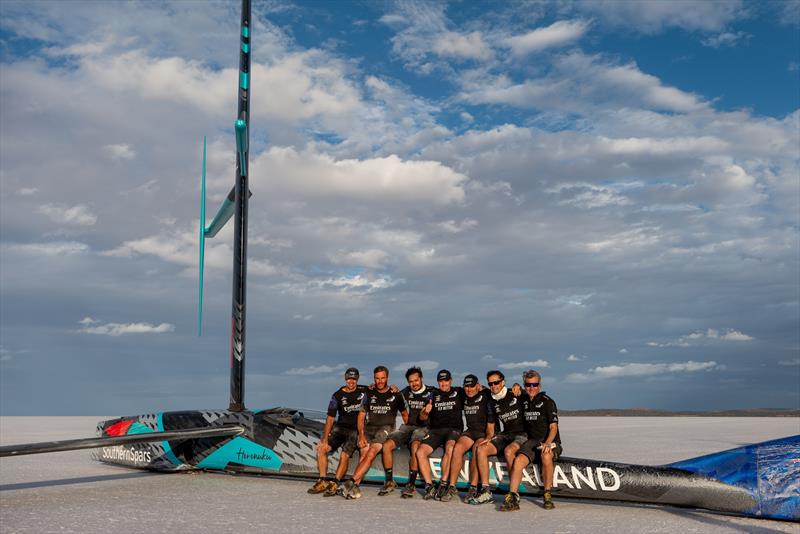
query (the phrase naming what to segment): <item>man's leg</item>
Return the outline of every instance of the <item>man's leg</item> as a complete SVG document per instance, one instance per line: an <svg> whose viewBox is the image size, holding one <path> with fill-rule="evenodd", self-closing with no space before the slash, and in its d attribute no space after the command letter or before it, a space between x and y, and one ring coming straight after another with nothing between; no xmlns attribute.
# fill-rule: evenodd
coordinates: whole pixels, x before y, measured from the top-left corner
<svg viewBox="0 0 800 534"><path fill-rule="evenodd" d="M530 461L526 454L521 453L516 455L513 465L509 470L510 476L509 491L506 496L503 503L500 508L501 511L514 511L519 510L519 488L522 478L523 471Z"/></svg>
<svg viewBox="0 0 800 534"><path fill-rule="evenodd" d="M463 465L464 454L471 448L474 442L469 436L460 436L453 446L450 464L449 479L449 484L454 487L457 483L459 474Z"/></svg>
<svg viewBox="0 0 800 534"><path fill-rule="evenodd" d="M366 453L362 457L355 471L352 479L345 482L342 494L346 499L357 499L361 497L361 492L359 486L365 475L371 466L372 462L382 448L382 443L370 443Z"/></svg>
<svg viewBox="0 0 800 534"><path fill-rule="evenodd" d="M504 456L506 463L507 468L510 474L511 469L514 464L514 461L520 448L520 444L513 442L504 449Z"/></svg>
<svg viewBox="0 0 800 534"><path fill-rule="evenodd" d="M396 446L394 440L390 438L382 445L382 461L384 469L385 477L384 485L378 493L379 496L384 496L394 491L397 486L393 479L393 453Z"/></svg>
<svg viewBox="0 0 800 534"><path fill-rule="evenodd" d="M554 475L554 462L552 449L545 446L541 452L541 464L543 473L544 493L544 500L543 504L545 509L554 509L551 493Z"/></svg>
<svg viewBox="0 0 800 534"><path fill-rule="evenodd" d="M421 444L418 448L416 454L420 474L427 485L432 484L432 475L430 465L428 459L433 450L431 446L427 444Z"/></svg>
<svg viewBox="0 0 800 534"><path fill-rule="evenodd" d="M356 484L360 484L372 464L374 459L382 448L382 444L378 443L371 443L366 453L359 463L352 478Z"/></svg>
<svg viewBox="0 0 800 534"><path fill-rule="evenodd" d="M469 467L470 475L470 486L477 486L479 482L479 477L477 455L477 442L472 445L471 453L470 468Z"/></svg>
<svg viewBox="0 0 800 534"><path fill-rule="evenodd" d="M319 475L319 479L311 488L306 491L310 494L319 494L327 490L329 484L327 471L328 465L328 455L332 448L328 445L323 447L322 444L318 444L317 449L317 462Z"/></svg>
<svg viewBox="0 0 800 534"><path fill-rule="evenodd" d="M489 465L488 460L489 456L496 455L498 451L492 442L487 442L478 447L477 451L478 467L481 482L483 483L483 487L481 491L477 493L474 497L467 501L470 504L482 504L492 502L492 496L489 484Z"/></svg>
<svg viewBox="0 0 800 534"><path fill-rule="evenodd" d="M421 444L421 440L412 440L409 446L409 472L408 481L401 495L402 498L412 498L415 493L416 481L418 474L418 468L417 453Z"/></svg>
<svg viewBox="0 0 800 534"><path fill-rule="evenodd" d="M349 460L350 456L346 452L342 451L340 455L340 460L335 473L335 477L337 482L342 480L349 466Z"/></svg>

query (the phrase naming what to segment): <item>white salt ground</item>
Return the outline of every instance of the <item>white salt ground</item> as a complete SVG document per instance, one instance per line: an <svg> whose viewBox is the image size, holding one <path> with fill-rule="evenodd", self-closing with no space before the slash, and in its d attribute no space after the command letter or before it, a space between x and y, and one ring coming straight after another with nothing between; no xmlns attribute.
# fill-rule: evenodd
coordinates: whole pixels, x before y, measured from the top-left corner
<svg viewBox="0 0 800 534"><path fill-rule="evenodd" d="M341 533L445 532L478 533L493 531L530 533L603 532L628 533L662 532L671 534L729 532L764 534L782 532L800 534L800 524L736 517L689 509L556 499L556 510L546 511L530 499L524 498L519 513L499 513L496 505L470 506L465 504L401 499L395 495L379 498L374 487L365 487L363 499L356 501L307 495L307 481L215 474L158 474L129 470L92 461L88 450L0 459L0 533L27 532L134 532L153 533L244 532ZM563 417L560 425L566 455L640 464L662 464L759 441L800 434L800 418L676 418ZM0 417L0 441L2 445L93 436L96 422L106 417Z"/></svg>

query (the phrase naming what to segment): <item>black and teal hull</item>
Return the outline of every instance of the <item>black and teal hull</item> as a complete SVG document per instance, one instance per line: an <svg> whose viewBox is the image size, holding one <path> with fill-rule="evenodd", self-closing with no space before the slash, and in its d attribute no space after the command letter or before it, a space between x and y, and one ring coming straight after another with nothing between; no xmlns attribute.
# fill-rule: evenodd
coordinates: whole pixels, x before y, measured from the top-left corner
<svg viewBox="0 0 800 534"><path fill-rule="evenodd" d="M755 517L800 521L800 435L767 442L751 445L663 466L643 466L565 457L560 458L555 471L554 490L561 497L593 499L691 507ZM157 471L202 470L309 478L317 478L316 449L323 427L321 422L307 418L300 411L284 408L260 411L189 411L148 414L99 422L98 427L99 436L109 438L122 435L230 427L242 427L240 435L165 440L104 447L96 450L93 457L103 462ZM541 495L541 476L536 466L530 466L525 473L519 490L521 494ZM508 469L505 463L493 458L490 464L492 484L503 490L508 490ZM397 481L406 482L408 451L403 447L395 451L394 476ZM383 483L384 477L380 459L376 459L365 478L366 482ZM440 459L435 452L430 461L434 476L440 472ZM459 480L459 486L466 489L466 461Z"/></svg>

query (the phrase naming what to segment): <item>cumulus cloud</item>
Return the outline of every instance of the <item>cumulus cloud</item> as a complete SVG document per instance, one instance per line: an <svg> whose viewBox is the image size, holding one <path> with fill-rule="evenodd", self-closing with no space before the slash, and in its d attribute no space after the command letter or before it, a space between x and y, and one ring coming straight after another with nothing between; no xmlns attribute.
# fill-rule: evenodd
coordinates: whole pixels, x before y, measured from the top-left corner
<svg viewBox="0 0 800 534"><path fill-rule="evenodd" d="M567 357L567 361L572 362L582 361L586 358L577 356L575 354L571 354Z"/></svg>
<svg viewBox="0 0 800 534"><path fill-rule="evenodd" d="M689 373L701 371L707 371L720 368L715 361L697 362L691 360L683 363L630 363L615 365L594 367L585 373L574 373L567 376L567 382L584 382L599 379L610 379L622 377L640 377L660 375L671 373Z"/></svg>
<svg viewBox="0 0 800 534"><path fill-rule="evenodd" d="M129 144L111 144L103 146L103 148L109 157L114 160L132 160L136 155L135 151Z"/></svg>
<svg viewBox="0 0 800 534"><path fill-rule="evenodd" d="M660 2L651 1L641 2L634 2L611 0L596 0L587 2L577 2L571 5L576 11L596 17L606 24L623 27L627 30L649 33L656 33L671 28L679 28L690 31L717 31L723 29L731 22L744 15L746 11L741 0L723 0L712 2L692 2L682 1Z"/></svg>
<svg viewBox="0 0 800 534"><path fill-rule="evenodd" d="M97 216L90 211L89 207L83 204L79 204L72 206L68 206L60 204L46 204L38 207L38 212L44 214L54 222L61 224L65 224L81 226L91 226L95 224L97 220Z"/></svg>
<svg viewBox="0 0 800 534"><path fill-rule="evenodd" d="M84 326L77 331L80 333L96 335L117 336L132 334L161 333L173 332L175 329L174 325L167 323L161 323L157 325L146 323L103 323L90 317L86 317L78 323Z"/></svg>
<svg viewBox="0 0 800 534"><path fill-rule="evenodd" d="M545 368L549 367L549 362L545 360L540 359L531 361L511 362L505 362L498 365L499 368L507 370L526 369Z"/></svg>
<svg viewBox="0 0 800 534"><path fill-rule="evenodd" d="M350 366L346 362L334 365L314 365L305 367L291 368L280 373L284 375L316 375L321 374L342 373Z"/></svg>
<svg viewBox="0 0 800 534"><path fill-rule="evenodd" d="M87 244L73 241L67 242L51 242L33 243L11 244L2 246L11 250L29 254L52 256L64 256L88 253L90 249Z"/></svg>
<svg viewBox="0 0 800 534"><path fill-rule="evenodd" d="M521 56L553 47L561 46L575 41L583 35L589 26L588 22L580 20L569 21L563 20L556 22L549 26L542 28L538 28L525 34L511 37L505 40L505 44L510 47L514 55Z"/></svg>
<svg viewBox="0 0 800 534"><path fill-rule="evenodd" d="M416 361L408 361L402 362L396 365L391 369L394 371L401 372L405 373L406 370L412 367L418 367L424 371L430 371L437 370L440 365L438 361L428 360L418 360Z"/></svg>
<svg viewBox="0 0 800 534"><path fill-rule="evenodd" d="M337 160L328 155L308 150L300 151L290 147L273 147L263 153L252 163L253 173L252 181L284 194L298 195L303 199L326 198L346 198L366 202L398 205L423 203L433 205L459 204L464 201L467 177L436 161L407 161L395 155L379 158Z"/></svg>
<svg viewBox="0 0 800 534"><path fill-rule="evenodd" d="M647 343L648 346L661 348L668 347L687 347L706 344L714 342L745 342L754 340L756 338L732 329L725 329L721 331L717 329L710 328L705 331L696 331L676 339L664 342L658 342L652 341Z"/></svg>
<svg viewBox="0 0 800 534"><path fill-rule="evenodd" d="M484 41L481 33L477 31L465 34L454 32L447 32L441 35L433 41L432 50L440 56L453 57L460 59L467 59L486 60L492 56L492 52L488 45Z"/></svg>
<svg viewBox="0 0 800 534"><path fill-rule="evenodd" d="M38 192L38 188L32 187L24 187L17 190L16 193L19 196L30 196L35 194Z"/></svg>
<svg viewBox="0 0 800 534"><path fill-rule="evenodd" d="M723 32L702 40L701 43L705 46L713 48L718 48L733 47L744 41L749 40L753 35L743 31L739 31L737 32Z"/></svg>

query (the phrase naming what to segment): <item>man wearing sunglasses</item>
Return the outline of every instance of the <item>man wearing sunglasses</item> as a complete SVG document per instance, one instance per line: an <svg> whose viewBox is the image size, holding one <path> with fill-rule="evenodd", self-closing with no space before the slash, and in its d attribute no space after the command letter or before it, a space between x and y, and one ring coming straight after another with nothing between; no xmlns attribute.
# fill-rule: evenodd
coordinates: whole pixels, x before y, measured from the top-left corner
<svg viewBox="0 0 800 534"><path fill-rule="evenodd" d="M524 419L522 399L505 386L505 378L502 372L498 370L492 370L487 373L487 382L490 386L492 410L494 414L495 427L500 426L501 430L498 434L484 438L478 442L476 454L481 487L475 496L466 500L467 503L476 505L492 502L492 495L489 482L489 457L504 455L509 465L513 464L513 460L517 450L527 439L524 426Z"/></svg>
<svg viewBox="0 0 800 534"><path fill-rule="evenodd" d="M541 376L537 371L529 370L523 374L523 382L527 395L523 402L526 433L529 439L522 444L511 469L509 491L500 511L512 511L519 510L519 495L517 491L521 482L523 470L530 462L537 462L542 473L544 490L543 495L543 507L548 510L554 508L551 493L554 475L554 464L563 451L558 428L558 416L556 403L541 389Z"/></svg>

